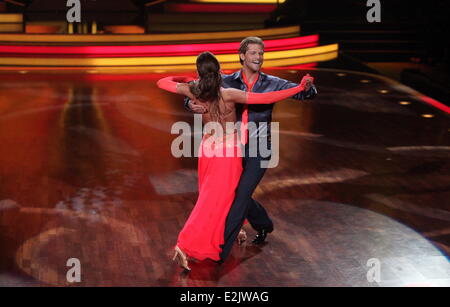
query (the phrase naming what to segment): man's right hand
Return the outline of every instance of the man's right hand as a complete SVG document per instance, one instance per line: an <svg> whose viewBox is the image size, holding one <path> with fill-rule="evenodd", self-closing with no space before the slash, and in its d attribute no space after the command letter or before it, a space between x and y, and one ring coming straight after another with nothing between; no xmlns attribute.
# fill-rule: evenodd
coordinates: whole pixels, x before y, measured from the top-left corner
<svg viewBox="0 0 450 307"><path fill-rule="evenodd" d="M188 106L192 112L200 114L206 113L207 111L206 107L203 106L196 103L195 102L195 101L190 100L190 103L189 101Z"/></svg>
<svg viewBox="0 0 450 307"><path fill-rule="evenodd" d="M300 83L300 84L304 86L304 90L307 91L314 85L314 77L310 76L309 72L308 74L303 77Z"/></svg>

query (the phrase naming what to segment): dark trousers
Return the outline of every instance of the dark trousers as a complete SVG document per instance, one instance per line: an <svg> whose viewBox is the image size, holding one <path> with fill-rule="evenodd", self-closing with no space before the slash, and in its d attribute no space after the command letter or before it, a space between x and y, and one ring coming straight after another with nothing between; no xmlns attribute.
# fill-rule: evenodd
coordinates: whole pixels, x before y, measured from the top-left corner
<svg viewBox="0 0 450 307"><path fill-rule="evenodd" d="M243 171L236 191L235 198L227 217L226 222L224 236L225 241L220 255L221 259L225 260L229 254L244 222L246 218L254 229L258 231L264 229L270 232L273 230L273 224L266 211L259 202L252 199L252 195L257 186L265 173L266 169L261 167L262 158L258 157L247 157L246 153L243 162Z"/></svg>

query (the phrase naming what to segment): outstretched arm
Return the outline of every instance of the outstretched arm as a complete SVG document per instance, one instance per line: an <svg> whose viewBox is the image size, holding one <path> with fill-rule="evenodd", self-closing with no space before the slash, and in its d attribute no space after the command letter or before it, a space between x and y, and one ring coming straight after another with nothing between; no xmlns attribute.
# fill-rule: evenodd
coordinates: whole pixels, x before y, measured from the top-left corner
<svg viewBox="0 0 450 307"><path fill-rule="evenodd" d="M262 93L258 93L246 92L239 90L230 88L222 90L226 96L224 97L227 102L239 103L248 104L268 104L276 102L293 96L304 89L305 85L301 84L294 87L288 89L277 91Z"/></svg>
<svg viewBox="0 0 450 307"><path fill-rule="evenodd" d="M190 77L180 76L168 76L170 77L163 78L157 81L157 86L160 88L170 92L179 94L190 97L192 100L194 97L189 88L189 86L186 82L192 81L194 79Z"/></svg>

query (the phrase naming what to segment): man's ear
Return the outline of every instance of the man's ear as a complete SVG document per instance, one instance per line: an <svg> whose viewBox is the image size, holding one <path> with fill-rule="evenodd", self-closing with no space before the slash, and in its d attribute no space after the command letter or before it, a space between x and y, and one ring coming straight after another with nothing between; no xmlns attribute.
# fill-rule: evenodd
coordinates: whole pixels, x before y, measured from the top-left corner
<svg viewBox="0 0 450 307"><path fill-rule="evenodd" d="M242 62L243 60L244 62L245 56L243 53L239 53L239 56Z"/></svg>

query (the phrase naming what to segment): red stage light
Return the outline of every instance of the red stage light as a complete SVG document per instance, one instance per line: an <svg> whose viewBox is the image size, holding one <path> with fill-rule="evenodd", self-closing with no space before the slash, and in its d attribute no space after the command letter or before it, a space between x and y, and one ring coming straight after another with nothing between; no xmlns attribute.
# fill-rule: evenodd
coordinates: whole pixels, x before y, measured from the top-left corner
<svg viewBox="0 0 450 307"><path fill-rule="evenodd" d="M441 110L442 111L447 113L450 114L450 107L449 107L438 101L430 97L423 95L419 95L420 100L421 99L428 104L429 104Z"/></svg>

